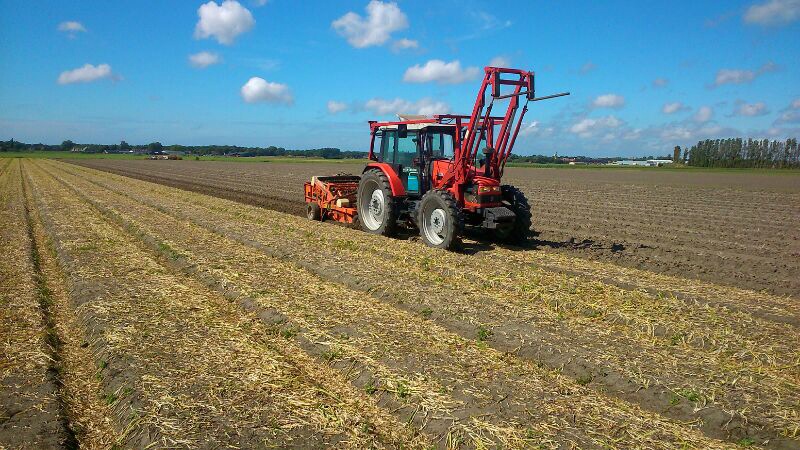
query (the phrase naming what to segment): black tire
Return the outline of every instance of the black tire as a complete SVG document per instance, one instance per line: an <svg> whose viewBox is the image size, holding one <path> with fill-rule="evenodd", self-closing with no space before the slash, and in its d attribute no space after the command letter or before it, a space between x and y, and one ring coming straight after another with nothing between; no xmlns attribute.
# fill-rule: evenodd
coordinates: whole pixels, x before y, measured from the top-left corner
<svg viewBox="0 0 800 450"><path fill-rule="evenodd" d="M307 205L307 218L311 220L320 221L322 220L321 210L318 204L310 201Z"/></svg>
<svg viewBox="0 0 800 450"><path fill-rule="evenodd" d="M523 192L511 185L502 185L501 189L504 205L510 209L516 216L513 226L503 230L499 229L495 231L495 236L498 241L515 245L522 245L527 243L532 223L532 216L529 203Z"/></svg>
<svg viewBox="0 0 800 450"><path fill-rule="evenodd" d="M362 230L369 233L387 236L393 236L397 233L399 210L397 200L393 197L388 178L380 169L370 169L363 174L360 179L357 194L357 207L359 223ZM379 194L375 194L377 190Z"/></svg>
<svg viewBox="0 0 800 450"><path fill-rule="evenodd" d="M419 204L417 215L417 222L422 240L427 245L434 248L455 249L461 244L461 237L464 227L464 220L463 213L452 194L446 191L435 189L424 194Z"/></svg>

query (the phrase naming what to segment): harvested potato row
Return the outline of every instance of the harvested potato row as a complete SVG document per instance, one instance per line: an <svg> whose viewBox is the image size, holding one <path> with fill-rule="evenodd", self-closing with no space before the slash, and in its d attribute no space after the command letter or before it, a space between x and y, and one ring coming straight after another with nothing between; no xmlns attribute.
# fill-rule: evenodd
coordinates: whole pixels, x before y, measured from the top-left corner
<svg viewBox="0 0 800 450"><path fill-rule="evenodd" d="M390 298L403 300L419 313L433 312L452 328L467 335L482 325L495 334L490 341L502 349L514 349L555 366L572 364L570 349L595 348L580 354L573 374L577 380L620 391L620 395L649 407L664 408L677 418L702 418L705 422L704 431L738 440L753 438L792 442L797 435L798 414L795 407L798 397L797 350L791 343L799 341L796 327L763 320L745 313L620 288L522 266L522 270L497 271L493 265L454 254L431 251L401 242L383 245L383 239L356 234L337 226L314 232L320 225L291 219L283 215L193 194L179 193L147 184L147 193L133 187L142 182L94 173L103 185L116 179L115 188L135 199L147 201L182 220L189 220L245 242L256 243L329 274L345 274L363 288L378 292L391 285ZM369 272L350 262L371 259ZM471 266L469 273L450 268ZM524 343L545 341L537 347ZM458 296L448 295L456 289Z"/></svg>
<svg viewBox="0 0 800 450"><path fill-rule="evenodd" d="M501 418L495 423L482 424L453 407L449 412L460 420L462 436L485 436L492 442L502 442L504 434L518 437L506 442L519 442L531 428L535 436L559 430L551 439L564 439L563 428L570 430L569 439L586 444L608 445L618 439L631 445L665 445L669 442L700 446L716 445L695 431L619 400L605 396L525 360L498 352L486 345L489 330L479 333L477 342L452 333L424 318L387 303L376 309L371 299L308 273L303 277L294 276L300 269L286 264L277 265L260 251L164 213L176 207L160 193L154 194L162 201L149 207L135 200L148 195L135 189L128 198L100 186L108 176L86 171L82 177L71 176L60 167L48 166L47 170L88 201L155 245L169 248L167 254L190 265L195 273L226 287L248 295L266 308L277 309L299 327L301 331L329 344L337 331L345 336L332 341L342 354L368 367L376 360L408 381L405 396L419 405L416 410L427 411L431 406L445 412L452 401L469 402L467 410L478 408L478 417ZM613 430L620 421L642 431L620 436ZM276 237L286 243L272 242L279 250L289 246L305 246L301 241L289 241L285 235ZM190 208L215 199L193 195L184 207ZM496 430L502 424L518 423L517 430ZM249 222L251 237L262 238L262 233ZM658 423L658 437L644 435L653 425ZM393 380L388 389L403 392ZM430 387L445 387L441 396ZM309 223L298 222L296 227L302 230ZM374 365L373 373L380 373L381 365ZM277 214L284 222L295 219Z"/></svg>
<svg viewBox="0 0 800 450"><path fill-rule="evenodd" d="M69 440L70 436L62 415L53 352L51 333L43 315L43 303L49 300L41 288L32 250L24 201L20 161L16 160L0 161L0 448L37 448L56 447Z"/></svg>
<svg viewBox="0 0 800 450"><path fill-rule="evenodd" d="M562 170L508 167L502 181L524 190L531 204L537 238L538 250L612 262L618 265L759 291L763 290L780 295L800 296L800 263L795 256L800 250L800 236L794 224L800 214L800 177L774 173L716 173L703 171L637 170ZM296 214L303 216L302 183L313 175L346 171L359 174L364 164L298 163L241 164L234 162L174 162L86 160L74 163ZM493 252L491 248L480 246L481 251Z"/></svg>
<svg viewBox="0 0 800 450"><path fill-rule="evenodd" d="M132 447L204 446L222 440L226 446L256 447L263 446L351 447L420 446L422 437L415 437L389 414L378 408L366 394L354 390L340 374L308 357L298 346L250 314L235 307L223 296L165 266L158 255L147 250L127 232L78 199L67 188L28 161L24 164L31 177L33 194L66 275L74 305L93 340L102 346L100 372L105 400L113 410L115 426L124 431L120 439L121 445Z"/></svg>

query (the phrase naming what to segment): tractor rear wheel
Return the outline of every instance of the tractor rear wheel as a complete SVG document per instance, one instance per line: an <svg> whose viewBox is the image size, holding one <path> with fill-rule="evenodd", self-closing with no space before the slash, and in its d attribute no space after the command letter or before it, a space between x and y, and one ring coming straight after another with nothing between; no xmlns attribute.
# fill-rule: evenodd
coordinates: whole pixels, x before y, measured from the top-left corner
<svg viewBox="0 0 800 450"><path fill-rule="evenodd" d="M515 245L522 245L527 242L529 233L532 223L532 216L529 203L524 193L514 186L504 184L501 188L502 196L504 205L510 209L516 215L513 225L509 228L495 230L495 236L499 241Z"/></svg>
<svg viewBox="0 0 800 450"><path fill-rule="evenodd" d="M313 202L307 202L307 218L311 220L320 221L322 220L321 210L318 204Z"/></svg>
<svg viewBox="0 0 800 450"><path fill-rule="evenodd" d="M373 169L365 172L361 177L357 193L357 209L359 222L362 229L369 233L387 236L393 236L397 230L398 209L396 200L393 196L387 176L381 170Z"/></svg>
<svg viewBox="0 0 800 450"><path fill-rule="evenodd" d="M437 248L452 249L458 246L461 242L460 238L463 231L464 223L463 213L452 194L446 191L435 189L424 194L419 204L417 222L422 239L428 246Z"/></svg>

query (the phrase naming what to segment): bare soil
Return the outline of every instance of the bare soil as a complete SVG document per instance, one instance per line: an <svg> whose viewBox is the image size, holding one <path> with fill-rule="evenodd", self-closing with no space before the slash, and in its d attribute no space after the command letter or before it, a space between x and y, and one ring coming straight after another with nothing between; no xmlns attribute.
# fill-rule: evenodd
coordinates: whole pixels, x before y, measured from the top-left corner
<svg viewBox="0 0 800 450"><path fill-rule="evenodd" d="M626 267L782 295L800 296L800 197L800 176L796 174L743 172L739 173L681 171L508 168L505 181L522 188L533 206L533 240L530 249L581 256L591 260L608 261ZM340 171L360 172L362 167L356 164L258 163L253 164L185 161L128 161L99 159L70 161L77 164L298 215L303 215L302 183L313 175L336 173ZM466 248L467 252L492 251L498 247L480 240Z"/></svg>

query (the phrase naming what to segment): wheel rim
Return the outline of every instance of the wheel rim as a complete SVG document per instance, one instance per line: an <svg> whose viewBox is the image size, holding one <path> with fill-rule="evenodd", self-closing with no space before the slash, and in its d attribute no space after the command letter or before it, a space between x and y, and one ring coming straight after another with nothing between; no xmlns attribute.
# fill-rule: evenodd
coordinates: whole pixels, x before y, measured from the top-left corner
<svg viewBox="0 0 800 450"><path fill-rule="evenodd" d="M376 186L373 186L373 189L370 195L364 195L362 199L362 203L359 207L362 219L367 228L374 231L380 228L384 221L385 215L385 197L382 189L380 189Z"/></svg>
<svg viewBox="0 0 800 450"><path fill-rule="evenodd" d="M423 231L428 242L434 245L439 245L443 243L445 239L446 221L446 215L444 210L440 208L436 208L429 213L424 215L423 222Z"/></svg>

